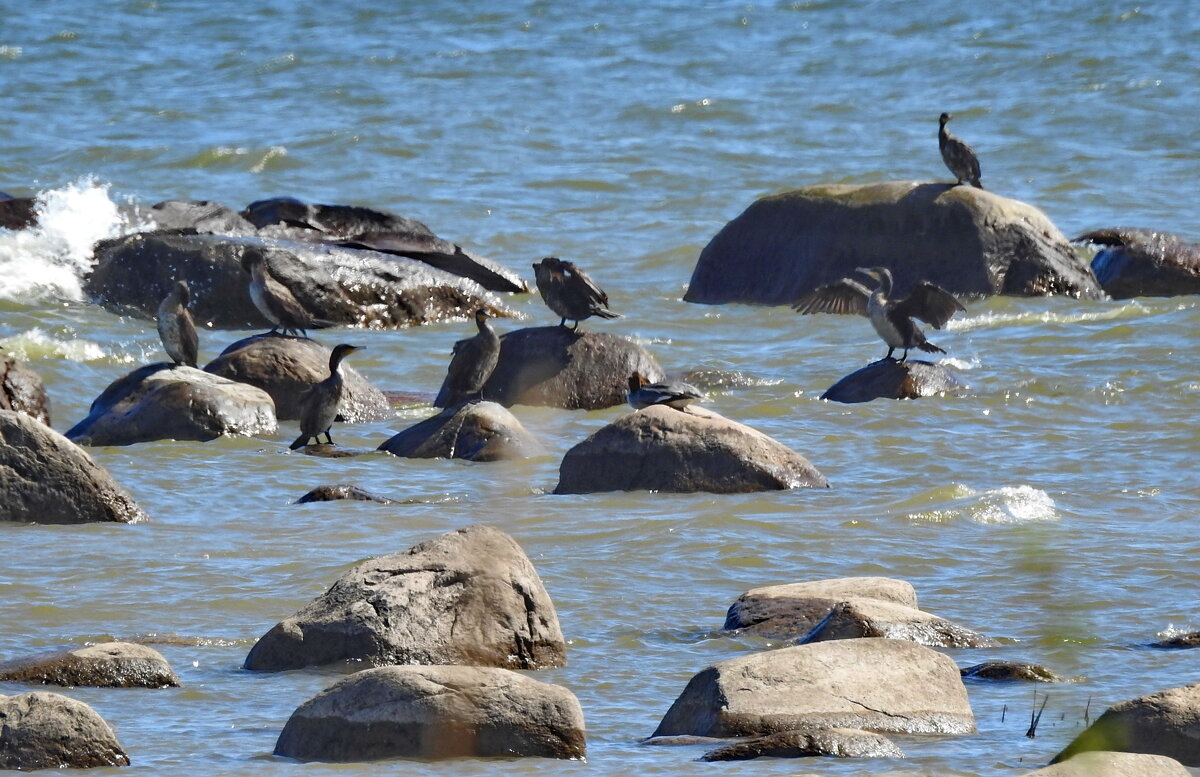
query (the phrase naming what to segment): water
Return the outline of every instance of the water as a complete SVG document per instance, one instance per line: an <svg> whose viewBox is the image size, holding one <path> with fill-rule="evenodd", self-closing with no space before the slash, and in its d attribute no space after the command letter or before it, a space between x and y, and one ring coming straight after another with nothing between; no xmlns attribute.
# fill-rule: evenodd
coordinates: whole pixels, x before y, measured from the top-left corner
<svg viewBox="0 0 1200 777"><path fill-rule="evenodd" d="M253 640L322 591L349 565L478 521L509 531L532 558L556 604L569 645L569 666L536 676L569 687L581 699L588 725L588 763L469 761L304 767L311 774L694 774L702 749L639 746L696 670L769 643L719 634L727 606L749 587L836 576L884 574L913 582L923 608L1002 640L1002 649L950 652L963 667L992 657L1039 661L1077 683L1034 686L969 684L979 735L902 742L905 762L758 761L755 774L1019 774L1045 762L1110 703L1196 680L1192 654L1141 647L1168 634L1200 629L1196 458L1200 306L1193 297L1092 303L1061 299L977 301L934 338L970 388L962 397L840 407L816 399L835 379L883 354L867 322L743 306L703 307L680 302L699 250L757 196L815 183L947 178L936 149L936 116L945 109L981 157L985 186L1042 208L1067 235L1114 224L1161 228L1196 240L1194 118L1199 99L1200 20L1187 4L991 3L525 3L480 13L459 4L358 2L355 10L311 2L5 3L0 36L0 190L46 199L39 229L0 235L0 341L48 381L55 428L68 429L109 381L163 355L150 322L115 316L83 301L78 284L93 240L130 230L128 207L169 199L214 199L237 207L269 195L373 206L422 220L443 236L531 276L530 263L552 253L580 262L608 291L621 320L584 324L643 342L670 372L702 368L737 372L735 386L713 391L710 406L806 454L834 485L831 489L737 496L644 494L551 496L562 452L625 410L586 413L517 407L517 416L548 448L538 460L484 465L365 456L334 461L288 454L294 422L273 437L91 450L155 520L140 526L0 526L0 658L99 639L155 635L185 686L163 691L68 690L110 720L134 763L121 773L294 774L298 766L269 754L290 711L335 678L326 671L252 676L238 669ZM369 344L353 363L382 388L435 393L453 342L472 328L462 321L402 331L326 333L321 339ZM335 428L340 444L369 449L430 411L416 406L385 422ZM314 485L347 482L402 502L291 504ZM553 322L537 296L512 300L527 318L501 327ZM242 334L204 331L202 359ZM1023 736L1043 692L1050 696L1036 739Z"/></svg>

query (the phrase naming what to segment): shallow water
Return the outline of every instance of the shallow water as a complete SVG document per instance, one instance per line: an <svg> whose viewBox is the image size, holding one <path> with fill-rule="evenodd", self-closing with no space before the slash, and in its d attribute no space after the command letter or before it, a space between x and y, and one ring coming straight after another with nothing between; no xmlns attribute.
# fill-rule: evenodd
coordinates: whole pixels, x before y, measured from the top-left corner
<svg viewBox="0 0 1200 777"><path fill-rule="evenodd" d="M1067 235L1120 223L1200 236L1200 218L1186 197L1199 173L1193 147L1200 23L1185 3L1153 8L1047 1L1033 10L993 3L523 4L485 13L438 1L403 8L368 0L350 12L296 1L252 4L173 2L15 4L0 27L1 190L46 197L40 229L0 234L0 341L48 381L55 429L70 428L107 383L162 354L151 322L116 316L83 302L78 283L94 240L134 228L121 214L128 205L194 197L241 205L276 194L395 210L530 277L529 263L552 253L580 262L608 291L621 320L584 324L643 342L670 373L702 369L736 372L734 384L711 389L709 406L807 455L833 488L735 496L646 494L552 496L562 453L624 409L585 413L518 407L518 418L547 445L543 458L499 464L399 460L380 454L329 460L288 453L294 422L273 437L91 450L154 519L138 527L0 525L0 658L101 639L155 635L185 686L168 691L69 690L112 722L134 763L122 773L293 774L298 765L269 755L290 711L334 679L332 672L245 673L238 669L253 640L322 591L350 564L480 521L510 532L531 557L556 605L569 643L568 667L536 674L579 696L588 724L588 762L476 761L385 766L401 774L694 774L703 748L641 747L688 679L707 664L771 644L719 634L728 604L749 587L835 576L884 574L913 582L923 608L1002 640L1001 649L950 652L963 667L994 657L1038 661L1079 682L1052 686L968 684L980 733L962 738L901 739L905 762L756 761L755 774L1019 774L1045 762L1112 702L1197 680L1192 653L1144 649L1162 635L1197 629L1197 481L1200 305L1194 297L1105 302L1053 299L976 301L933 340L970 388L957 397L840 407L816 399L837 378L883 354L867 322L745 306L701 307L680 301L698 253L710 237L758 196L813 183L945 178L934 140L941 110L981 156L985 186L1042 208ZM435 393L453 342L472 328L460 321L396 332L329 331L320 339L369 345L352 363L383 389ZM338 443L368 450L431 410L415 406L386 422L335 428ZM323 483L353 483L401 503L291 503ZM512 299L527 318L499 328L554 322L535 295ZM210 358L242 332L204 331L201 358ZM374 774L380 765L304 766L305 773ZM1036 739L1023 736L1043 692L1050 696Z"/></svg>

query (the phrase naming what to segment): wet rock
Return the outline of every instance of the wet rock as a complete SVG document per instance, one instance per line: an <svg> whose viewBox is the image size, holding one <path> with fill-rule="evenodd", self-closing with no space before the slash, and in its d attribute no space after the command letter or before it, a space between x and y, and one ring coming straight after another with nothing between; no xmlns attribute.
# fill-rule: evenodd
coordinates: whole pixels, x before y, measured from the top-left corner
<svg viewBox="0 0 1200 777"><path fill-rule="evenodd" d="M500 360L483 390L483 397L507 406L517 404L591 410L625 404L629 376L636 371L653 383L662 380L665 375L651 354L644 348L624 338L601 332L578 332L562 326L520 328L501 335Z"/></svg>
<svg viewBox="0 0 1200 777"><path fill-rule="evenodd" d="M82 448L40 422L22 413L0 410L0 471L5 474L0 480L0 519L48 524L71 524L98 521L133 523L148 518L131 497Z"/></svg>
<svg viewBox="0 0 1200 777"><path fill-rule="evenodd" d="M271 434L277 427L274 403L269 395L259 388L186 366L167 363L156 363L139 368L110 384L92 404L88 416L69 430L65 435L77 444L94 446L125 445L165 439L207 441L221 436Z"/></svg>
<svg viewBox="0 0 1200 777"><path fill-rule="evenodd" d="M378 496L368 492L357 486L345 484L323 485L311 490L298 499L296 504L342 500L356 500L376 502L382 504L391 504L393 500Z"/></svg>
<svg viewBox="0 0 1200 777"><path fill-rule="evenodd" d="M392 666L367 670L348 676L303 704L291 716L278 739L274 754L298 759L343 762L389 758L526 757L584 759L586 752L584 718L577 698L568 690L504 669L461 666Z"/></svg>
<svg viewBox="0 0 1200 777"><path fill-rule="evenodd" d="M1064 682L1065 680L1057 675L1044 665L1026 662L1002 660L992 660L961 669L962 676L967 679L1000 681Z"/></svg>
<svg viewBox="0 0 1200 777"><path fill-rule="evenodd" d="M237 235L253 235L256 227L230 207L216 202L195 200L189 201L171 200L157 203L139 214L150 220L157 229L171 231L191 230L204 234Z"/></svg>
<svg viewBox="0 0 1200 777"><path fill-rule="evenodd" d="M1114 751L1163 755L1174 758L1187 767L1200 767L1200 749L1197 745L1197 733L1200 729L1200 682L1123 701L1107 709L1094 723L1075 738L1064 750L1054 757L1052 763L1059 763L1087 751Z"/></svg>
<svg viewBox="0 0 1200 777"><path fill-rule="evenodd" d="M722 746L705 754L701 760L709 761L747 760L762 757L791 758L819 756L829 756L847 758L903 758L904 754L893 742L879 734L858 729L829 728L825 729L784 731Z"/></svg>
<svg viewBox="0 0 1200 777"><path fill-rule="evenodd" d="M965 648L994 647L999 644L993 639L939 617L904 605L873 599L847 599L835 605L824 619L800 640L802 644L844 639L877 638L912 641L930 647Z"/></svg>
<svg viewBox="0 0 1200 777"><path fill-rule="evenodd" d="M36 198L24 198L0 197L0 228L12 230L21 230L36 225L38 218Z"/></svg>
<svg viewBox="0 0 1200 777"><path fill-rule="evenodd" d="M663 406L654 406L626 415L605 426L568 451L560 466L560 479L554 493L563 494L643 490L674 492L694 492L735 493L803 487L827 487L827 481L805 458L758 431L701 408L690 406L686 412Z"/></svg>
<svg viewBox="0 0 1200 777"><path fill-rule="evenodd" d="M660 723L653 736L688 734L703 736L757 736L795 729L858 728L884 733L927 734L965 734L975 732L974 719L958 669L949 657L914 642L885 639L856 639L810 644L762 652L718 662L695 675Z"/></svg>
<svg viewBox="0 0 1200 777"><path fill-rule="evenodd" d="M485 401L461 404L447 409L398 433L379 446L380 450L402 457L413 458L455 458L481 462L530 457L541 453L541 446L513 414L497 403Z"/></svg>
<svg viewBox="0 0 1200 777"><path fill-rule="evenodd" d="M248 654L244 668L255 670L283 670L345 662L362 662L369 667L390 664L458 664L523 669L565 666L565 645L554 607L531 563L516 542L504 532L485 526L469 526L399 553L364 561L343 575L327 592L265 634Z"/></svg>
<svg viewBox="0 0 1200 777"><path fill-rule="evenodd" d="M1173 636L1150 644L1150 647L1166 649L1187 649L1200 647L1200 632L1191 632L1191 633Z"/></svg>
<svg viewBox="0 0 1200 777"><path fill-rule="evenodd" d="M50 415L50 402L43 382L39 375L27 366L10 356L0 356L0 409L21 412L34 418L49 426L51 422Z"/></svg>
<svg viewBox="0 0 1200 777"><path fill-rule="evenodd" d="M968 186L903 181L872 184L813 186L760 199L722 229L702 251L685 296L686 301L714 304L737 302L783 305L818 287L853 274L858 266L880 266L890 268L896 277L896 295L907 296L919 281L929 281L956 295L1034 295L1063 294L1094 299L1105 296L1091 271L1057 228L1040 210L1021 202Z"/></svg>
<svg viewBox="0 0 1200 777"><path fill-rule="evenodd" d="M111 642L0 663L0 681L51 684L65 686L109 687L130 688L135 687L156 688L180 686L179 679L166 660L158 651L144 645L125 642Z"/></svg>
<svg viewBox="0 0 1200 777"><path fill-rule="evenodd" d="M967 386L959 380L955 374L942 365L919 360L902 361L885 359L872 363L842 378L822 394L820 399L844 403L854 403L867 402L876 399L913 399L940 395L964 390Z"/></svg>
<svg viewBox="0 0 1200 777"><path fill-rule="evenodd" d="M914 608L918 607L916 593L912 585L906 581L879 577L857 577L822 580L756 588L741 595L729 608L724 628L771 638L790 639L804 636L823 620L836 604L852 597L872 598Z"/></svg>
<svg viewBox="0 0 1200 777"><path fill-rule="evenodd" d="M1147 229L1127 228L1111 228L1092 231L1075 238L1075 242L1087 242L1104 246L1093 258L1091 267L1099 282L1107 293L1116 300L1142 296L1168 296L1200 294L1200 243L1189 243L1174 234Z"/></svg>
<svg viewBox="0 0 1200 777"><path fill-rule="evenodd" d="M296 420L300 416L300 395L311 386L328 377L331 349L312 339L273 334L257 335L234 342L203 369L207 372L256 387L266 392L274 402L276 417L281 420ZM382 420L391 416L391 408L387 398L352 366L343 362L344 390L338 416L347 423L358 423Z"/></svg>
<svg viewBox="0 0 1200 777"><path fill-rule="evenodd" d="M109 725L88 705L59 694L43 692L35 692L9 696L0 696L0 718L3 734L0 738L0 769L30 770L60 768L87 768L129 765L130 761Z"/></svg>
<svg viewBox="0 0 1200 777"><path fill-rule="evenodd" d="M1079 753L1065 761L1026 773L1027 777L1187 777L1193 773L1176 760L1162 755L1100 751Z"/></svg>

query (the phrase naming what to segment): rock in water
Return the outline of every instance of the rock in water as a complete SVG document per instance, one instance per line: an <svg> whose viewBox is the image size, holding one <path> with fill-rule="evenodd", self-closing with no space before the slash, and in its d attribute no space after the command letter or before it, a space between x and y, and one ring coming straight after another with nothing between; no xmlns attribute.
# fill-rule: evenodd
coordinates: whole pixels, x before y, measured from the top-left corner
<svg viewBox="0 0 1200 777"><path fill-rule="evenodd" d="M800 640L805 644L830 640L864 638L878 638L910 640L930 647L965 648L997 647L999 643L979 633L936 616L902 604L867 598L852 598L835 604L825 618Z"/></svg>
<svg viewBox="0 0 1200 777"><path fill-rule="evenodd" d="M725 745L705 754L702 760L713 761L745 760L761 757L796 758L801 757L828 756L850 758L904 758L902 751L891 741L879 734L858 729L836 728L817 729L784 731Z"/></svg>
<svg viewBox="0 0 1200 777"><path fill-rule="evenodd" d="M50 415L50 402L42 379L32 370L11 356L0 356L0 410L7 410L25 413L49 426L51 422Z"/></svg>
<svg viewBox="0 0 1200 777"><path fill-rule="evenodd" d="M541 453L541 446L511 412L495 402L473 402L449 408L398 433L379 446L379 449L400 457L415 458L455 458L481 462L530 457Z"/></svg>
<svg viewBox="0 0 1200 777"><path fill-rule="evenodd" d="M1200 244L1187 242L1174 234L1153 230L1129 228L1111 228L1091 231L1075 239L1076 242L1087 242L1103 246L1092 259L1091 267L1106 292L1116 300L1142 296L1165 296L1200 294Z"/></svg>
<svg viewBox="0 0 1200 777"><path fill-rule="evenodd" d="M844 403L856 403L867 402L877 399L912 399L935 396L964 390L968 387L959 380L954 373L942 365L919 360L900 361L889 359L883 359L872 363L842 378L822 394L820 399Z"/></svg>
<svg viewBox="0 0 1200 777"><path fill-rule="evenodd" d="M1174 758L1187 767L1200 767L1200 750L1197 746L1197 732L1200 728L1200 682L1123 701L1107 709L1091 726L1076 737L1064 750L1054 757L1052 763L1059 763L1086 751L1115 751L1163 755Z"/></svg>
<svg viewBox="0 0 1200 777"><path fill-rule="evenodd" d="M870 598L894 603L917 609L917 597L913 586L906 581L876 577L855 577L830 579L754 588L741 595L729 608L723 628L772 638L783 639L802 637L808 633L827 616L835 605L850 598Z"/></svg>
<svg viewBox="0 0 1200 777"><path fill-rule="evenodd" d="M1193 774L1178 761L1172 758L1160 755L1105 751L1092 751L1078 754L1067 760L1027 773L1024 777L1189 777Z"/></svg>
<svg viewBox="0 0 1200 777"><path fill-rule="evenodd" d="M30 770L68 768L87 768L129 765L130 761L110 726L88 705L56 693L36 692L0 697L0 719L3 723L0 739L0 769Z"/></svg>
<svg viewBox="0 0 1200 777"><path fill-rule="evenodd" d="M137 687L156 688L180 686L179 678L159 652L147 646L128 642L107 642L77 649L20 659L0 664L0 680L12 682L28 682L69 686L129 688Z"/></svg>

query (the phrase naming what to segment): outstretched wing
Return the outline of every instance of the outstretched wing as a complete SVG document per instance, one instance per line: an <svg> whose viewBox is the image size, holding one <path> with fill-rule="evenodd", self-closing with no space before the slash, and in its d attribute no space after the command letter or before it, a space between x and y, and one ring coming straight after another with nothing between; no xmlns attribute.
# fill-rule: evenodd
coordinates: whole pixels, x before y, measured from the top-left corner
<svg viewBox="0 0 1200 777"><path fill-rule="evenodd" d="M928 282L922 282L907 298L897 303L894 309L897 314L922 320L937 329L942 328L956 312L966 311L963 305L951 294L943 289Z"/></svg>
<svg viewBox="0 0 1200 777"><path fill-rule="evenodd" d="M850 278L844 278L836 282L822 286L802 296L792 303L793 309L802 314L811 314L818 313L866 315L870 291L860 283Z"/></svg>

